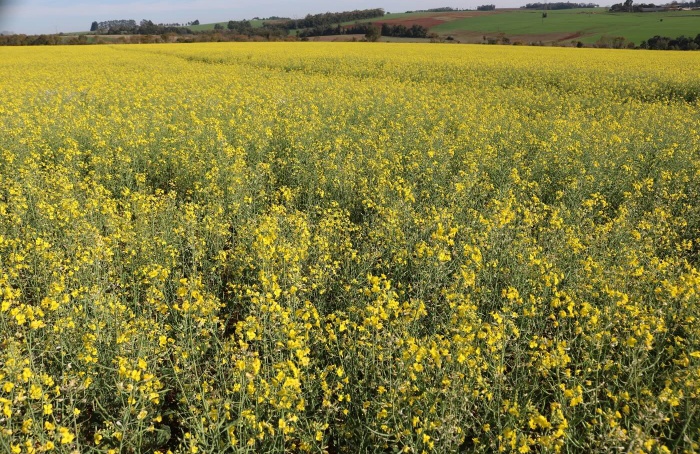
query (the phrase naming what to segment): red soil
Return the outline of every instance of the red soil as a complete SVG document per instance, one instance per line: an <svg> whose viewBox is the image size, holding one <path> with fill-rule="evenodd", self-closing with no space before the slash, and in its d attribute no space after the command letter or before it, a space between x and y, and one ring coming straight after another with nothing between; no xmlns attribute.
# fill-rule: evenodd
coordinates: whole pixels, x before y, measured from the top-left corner
<svg viewBox="0 0 700 454"><path fill-rule="evenodd" d="M443 23L465 18L478 16L481 15L488 15L497 14L502 11L490 11L486 12L470 11L465 11L461 12L448 12L432 13L434 14L427 13L418 17L393 19L376 21L375 23L378 24L403 25L409 28L414 25L419 25L428 28L436 26Z"/></svg>

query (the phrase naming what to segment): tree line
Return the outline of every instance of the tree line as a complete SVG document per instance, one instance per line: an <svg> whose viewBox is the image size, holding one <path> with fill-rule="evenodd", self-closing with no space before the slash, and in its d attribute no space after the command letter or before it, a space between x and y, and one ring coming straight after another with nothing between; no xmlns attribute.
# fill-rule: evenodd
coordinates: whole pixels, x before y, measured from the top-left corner
<svg viewBox="0 0 700 454"><path fill-rule="evenodd" d="M683 35L675 38L664 37L657 35L642 42L639 47L643 49L658 50L696 50L700 49L700 33L695 38L687 37Z"/></svg>
<svg viewBox="0 0 700 454"><path fill-rule="evenodd" d="M456 8L448 7L438 7L440 8L436 8L421 10L413 10L407 11L404 13L425 12L451 12L464 11L464 10Z"/></svg>
<svg viewBox="0 0 700 454"><path fill-rule="evenodd" d="M178 34L189 34L194 33L190 29L177 24L155 24L152 20L143 19L137 24L135 20L120 20L112 20L100 22L93 21L89 31L97 34L120 35L130 35L134 34L143 35L157 35L169 33ZM192 25L196 25L193 21Z"/></svg>
<svg viewBox="0 0 700 454"><path fill-rule="evenodd" d="M68 44L88 44L110 42L107 38L100 38L100 35L116 35L125 37L121 42L185 42L263 40L273 40L288 39L291 30L296 30L295 38L303 39L316 36L348 34L363 34L372 38L382 36L416 38L430 38L427 28L419 25L407 26L400 24L382 24L362 23L358 21L383 17L386 12L381 8L376 8L333 13L309 14L303 19L295 19L272 17L264 21L262 27L254 27L249 20L230 21L225 25L216 23L213 30L192 31L188 26L199 25L199 20L191 21L184 26L180 24L157 24L150 20L144 19L137 23L134 19L121 19L91 22L90 30L96 37L91 39L84 35L70 36L62 35L0 35L0 45L45 45ZM457 11L455 8L434 8L429 11ZM354 21L352 25L341 24ZM142 36L137 39L134 35Z"/></svg>
<svg viewBox="0 0 700 454"><path fill-rule="evenodd" d="M653 3L646 4L644 3L634 4L633 0L625 0L624 3L613 4L609 9L610 12L644 12L650 9L664 10L668 8L668 6L657 5ZM700 7L700 0L696 0L692 2L680 2L674 1L670 6L678 8Z"/></svg>
<svg viewBox="0 0 700 454"><path fill-rule="evenodd" d="M106 32L112 28L135 28L137 25L135 20L131 19L122 19L118 20L111 20L98 22L93 20L90 30L92 32Z"/></svg>
<svg viewBox="0 0 700 454"><path fill-rule="evenodd" d="M528 3L520 9L536 9L559 10L571 9L588 8L596 8L600 6L598 4L590 3L579 3L565 2L543 3L537 2L539 3Z"/></svg>
<svg viewBox="0 0 700 454"><path fill-rule="evenodd" d="M45 45L76 44L88 44L88 39L84 34L76 37L72 37L67 39L63 36L54 34L50 35L43 34L39 35L12 34L10 35L0 35L0 46L22 46Z"/></svg>
<svg viewBox="0 0 700 454"><path fill-rule="evenodd" d="M365 35L369 38L374 38L378 39L380 36L414 38L429 38L429 31L426 27L415 24L409 27L402 24L395 24L383 23L379 25L372 23L354 23L356 24L342 26L341 24L314 27L309 29L299 30L296 36L302 39L319 36L341 35L348 34L361 34Z"/></svg>
<svg viewBox="0 0 700 454"><path fill-rule="evenodd" d="M278 25L290 30L295 29L300 29L322 27L326 27L346 22L358 21L362 20L371 19L385 16L385 11L381 8L375 8L373 9L357 10L334 13L329 12L315 15L308 14L305 18L296 20L290 19L279 23Z"/></svg>
<svg viewBox="0 0 700 454"><path fill-rule="evenodd" d="M221 24L215 24L214 29L214 33L227 31L227 32L241 36L245 36L249 38L258 37L267 39L278 38L286 38L289 34L289 30L277 23L265 23L260 27L254 27L250 21L245 20L236 21L232 20L227 23L226 28Z"/></svg>
<svg viewBox="0 0 700 454"><path fill-rule="evenodd" d="M423 38L429 37L428 29L423 26L415 24L409 27L399 24L394 25L392 24L383 23L381 27L381 35L391 37Z"/></svg>

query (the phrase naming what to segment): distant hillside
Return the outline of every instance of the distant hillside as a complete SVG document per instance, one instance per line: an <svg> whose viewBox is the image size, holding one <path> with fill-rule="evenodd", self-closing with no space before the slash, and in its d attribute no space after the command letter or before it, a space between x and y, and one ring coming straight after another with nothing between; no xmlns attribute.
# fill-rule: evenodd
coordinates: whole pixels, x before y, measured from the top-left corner
<svg viewBox="0 0 700 454"><path fill-rule="evenodd" d="M528 3L520 8L497 9L491 4L480 5L476 10L461 10L448 7L387 14L381 8L317 14L291 19L277 16L202 24L197 20L184 24L156 24L149 20L116 20L92 23L91 31L54 35L27 36L23 35L0 36L0 45L85 44L113 42L185 42L267 40L295 40L344 41L365 39L404 42L436 41L465 43L559 45L595 45L605 47L627 47L697 49L700 45L700 12L695 3L681 3L652 8L645 4L637 4L623 12L616 8L597 8L594 3L546 2ZM690 40L694 43L678 44Z"/></svg>
<svg viewBox="0 0 700 454"><path fill-rule="evenodd" d="M466 43L501 42L517 43L568 44L579 41L584 44L604 43L623 38L625 42L639 43L656 35L672 37L683 35L694 37L700 32L700 10L621 13L609 12L607 8L592 8L550 9L543 3L530 3L526 7L515 9L497 9L490 11L456 10L441 9L430 11L383 14L356 20L340 21L340 27L350 27L356 24L368 24L411 27L416 26L425 27L432 36ZM290 27L291 22L275 20L274 24L289 28L290 35L308 29L304 20L295 21L299 27ZM190 27L193 31L214 29L215 23ZM272 25L271 21L261 20L251 20L252 27L261 27L266 23ZM337 26L337 17L327 19L324 23L328 28ZM358 34L345 37L326 37L339 40L357 38ZM220 22L221 26L226 27L227 22ZM384 36L383 40L396 40ZM544 5L541 10L535 8L539 5Z"/></svg>
<svg viewBox="0 0 700 454"><path fill-rule="evenodd" d="M546 11L529 9L497 9L493 11L428 12L414 13L388 14L374 22L379 23L402 24L408 27L416 24L427 27L431 33L435 33L444 38L450 37L461 42L477 43L505 39L509 42L517 42L530 43L541 42L545 44L578 41L588 44L609 40L620 37L637 44L656 35L674 37L683 35L695 37L700 31L700 11L672 11L648 13L611 13L605 8L580 8Z"/></svg>
<svg viewBox="0 0 700 454"><path fill-rule="evenodd" d="M214 30L216 25L226 28L228 24L228 20L224 22L211 23L205 24L195 25L191 25L186 27L195 32L199 31L203 31ZM253 28L258 28L262 27L265 21L258 19L254 19L249 21Z"/></svg>

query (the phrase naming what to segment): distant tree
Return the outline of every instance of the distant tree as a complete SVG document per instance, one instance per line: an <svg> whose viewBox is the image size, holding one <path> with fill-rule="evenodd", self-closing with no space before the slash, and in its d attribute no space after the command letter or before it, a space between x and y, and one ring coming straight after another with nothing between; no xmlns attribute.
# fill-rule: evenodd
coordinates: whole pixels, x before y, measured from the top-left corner
<svg viewBox="0 0 700 454"><path fill-rule="evenodd" d="M487 5L482 5L477 7L477 11L491 11L496 9L495 5L491 4Z"/></svg>
<svg viewBox="0 0 700 454"><path fill-rule="evenodd" d="M655 35L654 37L650 38L645 42L644 41L640 47L656 50L669 50L669 45L671 38L659 36L660 35Z"/></svg>
<svg viewBox="0 0 700 454"><path fill-rule="evenodd" d="M428 29L420 25L415 24L409 28L401 24L391 25L393 24L383 23L381 29L381 35L384 36L398 37L419 38L424 38L428 37Z"/></svg>
<svg viewBox="0 0 700 454"><path fill-rule="evenodd" d="M633 0L625 0L624 5L624 6L627 10L631 12L633 9Z"/></svg>
<svg viewBox="0 0 700 454"><path fill-rule="evenodd" d="M406 13L421 12L448 12L459 11L459 9L457 9L450 7L440 7L436 8L426 9L410 11L406 11Z"/></svg>
<svg viewBox="0 0 700 454"><path fill-rule="evenodd" d="M621 49L625 47L626 47L627 43L626 39L623 37L620 36L612 38L611 45L611 47L615 49Z"/></svg>
<svg viewBox="0 0 700 454"><path fill-rule="evenodd" d="M247 20L236 21L230 20L227 25L227 28L232 31L235 31L236 33L249 35L252 34L252 24Z"/></svg>
<svg viewBox="0 0 700 454"><path fill-rule="evenodd" d="M145 35L157 33L158 29L158 27L150 20L144 19L140 21L140 23L137 32L139 34Z"/></svg>
<svg viewBox="0 0 700 454"><path fill-rule="evenodd" d="M643 49L662 50L696 50L700 49L700 33L694 38L690 37L686 37L682 35L674 39L657 35L641 43L639 47Z"/></svg>
<svg viewBox="0 0 700 454"><path fill-rule="evenodd" d="M133 33L137 26L136 22L132 19L127 20L121 19L123 20L115 20L103 21L98 23L98 30L110 34Z"/></svg>
<svg viewBox="0 0 700 454"><path fill-rule="evenodd" d="M312 15L308 14L305 18L296 20L288 20L279 25L289 29L301 29L319 27L325 27L339 23L369 19L385 16L384 9L378 8L376 9L358 10L335 13L330 12Z"/></svg>
<svg viewBox="0 0 700 454"><path fill-rule="evenodd" d="M371 25L368 29L364 37L368 40L366 41L374 42L378 41L381 36L381 28L377 26L373 25Z"/></svg>
<svg viewBox="0 0 700 454"><path fill-rule="evenodd" d="M93 21L90 30L92 32L94 32L98 30L99 25L97 21Z"/></svg>
<svg viewBox="0 0 700 454"><path fill-rule="evenodd" d="M224 28L225 27L221 24L217 23L214 26L214 30L223 30Z"/></svg>
<svg viewBox="0 0 700 454"><path fill-rule="evenodd" d="M190 24L195 25L200 25L200 21L199 20L195 20Z"/></svg>
<svg viewBox="0 0 700 454"><path fill-rule="evenodd" d="M57 35L40 35L38 36L30 36L27 42L24 43L24 45L54 45L61 44L61 38ZM85 35L79 35L85 39L86 39Z"/></svg>
<svg viewBox="0 0 700 454"><path fill-rule="evenodd" d="M600 5L593 3L583 3L561 2L549 2L545 3L538 2L534 3L529 3L520 8L527 9L539 9L558 10L578 8L595 8Z"/></svg>

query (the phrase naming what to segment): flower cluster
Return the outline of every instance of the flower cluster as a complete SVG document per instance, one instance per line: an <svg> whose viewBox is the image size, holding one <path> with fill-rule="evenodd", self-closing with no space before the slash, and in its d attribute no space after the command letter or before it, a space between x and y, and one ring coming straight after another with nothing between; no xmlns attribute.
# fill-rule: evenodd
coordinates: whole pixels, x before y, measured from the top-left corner
<svg viewBox="0 0 700 454"><path fill-rule="evenodd" d="M71 452L378 452L700 452L700 166L700 55L582 49L341 43L210 44L0 49L0 417L0 451L14 453Z"/></svg>

